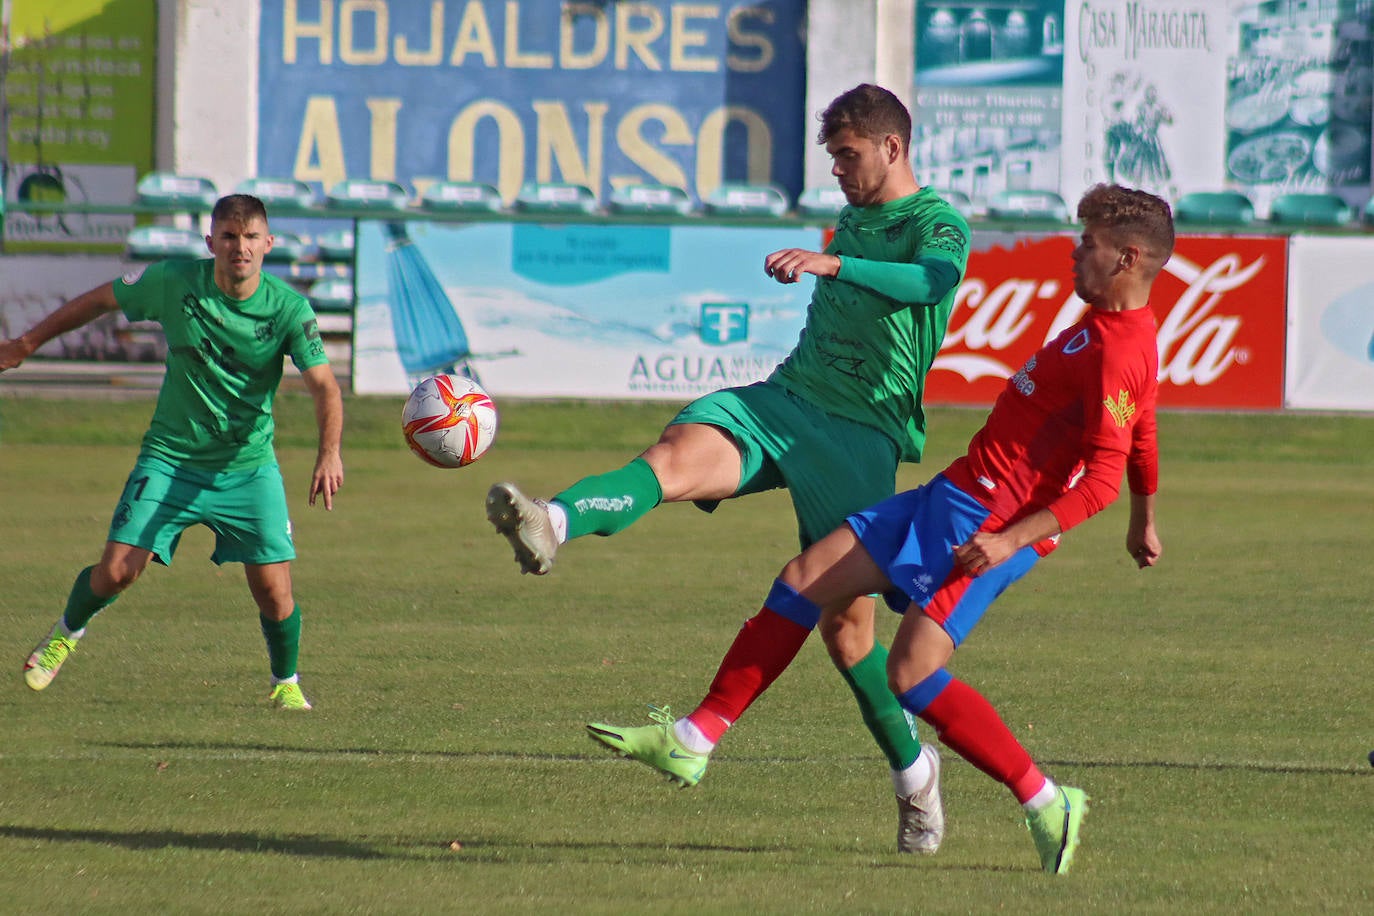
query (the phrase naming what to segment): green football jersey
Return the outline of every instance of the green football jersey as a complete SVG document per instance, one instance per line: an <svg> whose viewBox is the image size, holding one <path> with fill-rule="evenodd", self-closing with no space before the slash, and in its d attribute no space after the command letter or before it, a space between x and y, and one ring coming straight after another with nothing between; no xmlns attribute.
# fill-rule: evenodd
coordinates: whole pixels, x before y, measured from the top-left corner
<svg viewBox="0 0 1374 916"><path fill-rule="evenodd" d="M769 378L829 412L880 429L898 444L903 461L919 461L925 440L925 419L922 404L925 377L941 345L958 287L958 281L936 301L902 301L875 288L846 279L846 275L860 272L851 265L862 258L870 282L892 272L889 266L944 262L962 281L968 258L969 232L965 218L933 191L925 187L915 194L871 208L845 207L838 216L834 236L825 251L843 258L838 277L818 278L799 343Z"/></svg>
<svg viewBox="0 0 1374 916"><path fill-rule="evenodd" d="M274 462L272 407L287 355L300 371L328 362L314 313L307 299L278 278L263 273L258 289L244 301L232 299L215 286L213 259L163 262L132 271L113 283L116 300L130 321L156 321L162 326L167 342L166 371L150 426L142 441L142 453L217 471L239 471Z"/></svg>

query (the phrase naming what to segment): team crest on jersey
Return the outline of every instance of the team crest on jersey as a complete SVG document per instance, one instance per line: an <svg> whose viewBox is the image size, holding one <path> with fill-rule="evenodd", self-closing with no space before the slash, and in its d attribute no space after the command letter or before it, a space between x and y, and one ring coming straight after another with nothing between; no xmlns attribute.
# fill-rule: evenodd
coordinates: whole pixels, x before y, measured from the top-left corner
<svg viewBox="0 0 1374 916"><path fill-rule="evenodd" d="M1103 401L1104 405L1118 427L1124 428L1136 412L1136 405L1130 401L1128 393L1125 389L1121 389L1116 399L1109 397Z"/></svg>
<svg viewBox="0 0 1374 916"><path fill-rule="evenodd" d="M1062 351L1066 355L1072 355L1080 351L1086 347L1090 341L1089 331L1085 328L1067 342Z"/></svg>

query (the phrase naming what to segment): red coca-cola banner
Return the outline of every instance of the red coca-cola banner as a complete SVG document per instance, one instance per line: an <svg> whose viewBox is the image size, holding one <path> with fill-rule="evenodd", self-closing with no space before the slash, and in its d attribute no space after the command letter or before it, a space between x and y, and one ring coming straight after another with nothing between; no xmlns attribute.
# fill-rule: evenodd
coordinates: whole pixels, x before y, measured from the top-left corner
<svg viewBox="0 0 1374 916"><path fill-rule="evenodd" d="M1279 409L1283 401L1287 239L1278 237L1179 236L1173 257L1153 287L1152 305L1159 327L1161 407ZM1072 292L1071 253L1077 239L1061 235L1022 240L1009 247L985 247L972 252L944 342L927 379L926 403L991 405L1009 377L1041 346L1079 318L1087 306Z"/></svg>

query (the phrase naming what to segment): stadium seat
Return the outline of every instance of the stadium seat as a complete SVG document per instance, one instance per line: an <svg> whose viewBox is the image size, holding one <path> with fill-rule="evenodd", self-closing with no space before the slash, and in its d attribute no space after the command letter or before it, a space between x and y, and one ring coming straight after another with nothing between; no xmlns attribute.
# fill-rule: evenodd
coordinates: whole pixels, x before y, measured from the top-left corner
<svg viewBox="0 0 1374 916"><path fill-rule="evenodd" d="M301 239L301 237L292 233L274 232L274 242L273 247L265 256L264 260L272 263L296 262L308 260L314 256L314 250Z"/></svg>
<svg viewBox="0 0 1374 916"><path fill-rule="evenodd" d="M307 294L316 312L338 313L351 311L353 307L354 284L349 280L339 277L326 277L315 281L307 290Z"/></svg>
<svg viewBox="0 0 1374 916"><path fill-rule="evenodd" d="M527 182L522 186L515 200L515 208L520 211L535 213L595 213L600 206L595 194L591 189L579 184Z"/></svg>
<svg viewBox="0 0 1374 916"><path fill-rule="evenodd" d="M1329 193L1306 193L1292 192L1276 196L1270 208L1269 221L1274 224L1288 226L1307 226L1340 227L1350 224L1355 216L1351 208L1340 196Z"/></svg>
<svg viewBox="0 0 1374 916"><path fill-rule="evenodd" d="M270 216L281 214L286 215L313 210L318 202L314 189L307 182L286 178L254 177L240 182L235 188L235 193L252 195L262 200Z"/></svg>
<svg viewBox="0 0 1374 916"><path fill-rule="evenodd" d="M706 213L713 216L765 216L780 217L788 211L790 203L786 194L779 187L769 184L749 184L725 183L716 188L703 202Z"/></svg>
<svg viewBox="0 0 1374 916"><path fill-rule="evenodd" d="M320 261L352 263L355 253L355 237L353 231L346 229L341 229L320 234L316 240L318 253Z"/></svg>
<svg viewBox="0 0 1374 916"><path fill-rule="evenodd" d="M950 189L934 188L935 193L953 207L966 218L970 218L973 214L973 205L969 196L961 191Z"/></svg>
<svg viewBox="0 0 1374 916"><path fill-rule="evenodd" d="M171 258L201 258L211 256L205 241L205 236L193 230L162 225L139 226L130 231L126 240L128 257L135 260L159 260Z"/></svg>
<svg viewBox="0 0 1374 916"><path fill-rule="evenodd" d="M693 202L685 190L675 186L656 184L635 184L613 190L609 202L611 212L621 214L650 214L689 215L693 209Z"/></svg>
<svg viewBox="0 0 1374 916"><path fill-rule="evenodd" d="M1063 199L1056 192L1040 190L1005 190L995 194L988 203L987 212L988 219L1001 220L1049 220L1061 222L1070 222L1069 211Z"/></svg>
<svg viewBox="0 0 1374 916"><path fill-rule="evenodd" d="M1183 224L1221 225L1247 225L1254 221L1254 206L1246 195L1237 191L1197 191L1183 194L1174 205L1173 210L1176 222Z"/></svg>
<svg viewBox="0 0 1374 916"><path fill-rule="evenodd" d="M332 208L358 211L403 213L408 207L408 194L402 186L393 181L361 179L345 179L330 188L327 195L327 205Z"/></svg>
<svg viewBox="0 0 1374 916"><path fill-rule="evenodd" d="M137 184L135 194L139 205L168 212L201 212L211 210L218 198L216 186L210 179L159 171L146 174Z"/></svg>
<svg viewBox="0 0 1374 916"><path fill-rule="evenodd" d="M503 202L497 188L489 184L480 182L438 181L427 186L419 197L419 204L422 210L438 213L498 212L503 209Z"/></svg>
<svg viewBox="0 0 1374 916"><path fill-rule="evenodd" d="M1366 227L1374 227L1374 196L1370 199L1361 210L1362 219Z"/></svg>
<svg viewBox="0 0 1374 916"><path fill-rule="evenodd" d="M843 192L837 187L806 188L797 199L797 210L803 217L829 217L837 215L842 208L847 204L847 200Z"/></svg>

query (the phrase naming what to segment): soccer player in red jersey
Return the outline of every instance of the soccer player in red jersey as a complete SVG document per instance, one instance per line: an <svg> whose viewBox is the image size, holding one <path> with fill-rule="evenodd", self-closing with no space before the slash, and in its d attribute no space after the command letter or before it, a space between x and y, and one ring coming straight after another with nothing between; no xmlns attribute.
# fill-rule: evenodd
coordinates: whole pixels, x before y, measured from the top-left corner
<svg viewBox="0 0 1374 916"><path fill-rule="evenodd" d="M763 612L791 622L791 639L780 645L776 626L768 645L758 645L748 629L741 631L702 704L684 720L629 730L596 723L588 727L597 740L654 766L654 756L635 754L634 749L650 745L639 732L660 728L662 741L679 758L694 751L680 741L683 721L735 721L785 667L812 629L862 595L878 593L902 616L887 663L888 684L905 710L932 725L943 743L1002 784L1022 803L1044 870L1057 874L1069 870L1088 800L1082 789L1058 786L1042 773L987 700L945 669L955 650L997 596L1055 547L1061 534L1115 501L1124 472L1132 495L1126 547L1140 569L1157 564L1162 548L1153 523L1158 464L1155 413L1158 365L1155 319L1148 305L1152 283L1173 252L1174 230L1170 205L1155 195L1114 185L1098 185L1085 193L1076 210L1084 231L1072 255L1075 291L1090 307L1084 317L1042 348L1010 379L966 453L930 482L860 512L786 565L765 601Z"/></svg>

